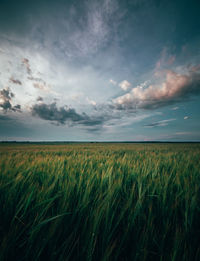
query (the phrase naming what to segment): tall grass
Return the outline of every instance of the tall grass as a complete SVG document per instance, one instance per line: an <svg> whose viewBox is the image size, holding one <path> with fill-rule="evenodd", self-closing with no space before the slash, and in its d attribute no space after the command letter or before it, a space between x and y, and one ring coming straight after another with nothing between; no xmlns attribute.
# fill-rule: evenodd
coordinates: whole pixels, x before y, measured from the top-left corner
<svg viewBox="0 0 200 261"><path fill-rule="evenodd" d="M0 256L0 260L54 260L58 261L69 260L98 260L186 260L200 260L200 144L94 144L52 145L0 144L0 151Z"/></svg>

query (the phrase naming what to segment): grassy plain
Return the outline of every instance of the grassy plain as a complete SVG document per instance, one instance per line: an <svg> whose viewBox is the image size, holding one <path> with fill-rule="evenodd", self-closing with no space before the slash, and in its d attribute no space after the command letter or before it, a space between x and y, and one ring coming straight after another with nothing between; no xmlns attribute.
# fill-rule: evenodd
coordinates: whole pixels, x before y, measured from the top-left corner
<svg viewBox="0 0 200 261"><path fill-rule="evenodd" d="M72 260L90 261L107 260L182 260L200 260L200 144L86 144L16 144L0 144L0 260L34 261L41 260L55 261Z"/></svg>

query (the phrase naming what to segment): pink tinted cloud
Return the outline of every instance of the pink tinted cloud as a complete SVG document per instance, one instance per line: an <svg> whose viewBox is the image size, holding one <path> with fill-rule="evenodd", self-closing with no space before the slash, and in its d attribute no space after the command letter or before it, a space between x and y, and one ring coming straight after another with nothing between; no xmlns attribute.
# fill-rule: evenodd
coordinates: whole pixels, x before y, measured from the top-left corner
<svg viewBox="0 0 200 261"><path fill-rule="evenodd" d="M199 70L194 71L190 71L186 74L179 74L171 70L165 71L165 80L159 85L151 85L145 89L137 88L139 87L134 88L128 93L113 100L115 106L119 109L131 109L136 108L148 109L152 109L164 106L178 102L188 99L191 95L200 94L200 67Z"/></svg>

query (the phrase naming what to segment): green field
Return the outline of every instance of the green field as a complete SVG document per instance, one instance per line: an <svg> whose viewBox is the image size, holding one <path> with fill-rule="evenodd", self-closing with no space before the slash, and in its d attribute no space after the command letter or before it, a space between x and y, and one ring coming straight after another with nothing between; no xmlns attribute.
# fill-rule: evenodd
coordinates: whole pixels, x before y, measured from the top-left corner
<svg viewBox="0 0 200 261"><path fill-rule="evenodd" d="M97 260L176 260L187 261L200 260L200 144L100 144L62 144L58 145L44 144L19 144L0 144L0 260L34 261L41 260L55 261L76 260Z"/></svg>

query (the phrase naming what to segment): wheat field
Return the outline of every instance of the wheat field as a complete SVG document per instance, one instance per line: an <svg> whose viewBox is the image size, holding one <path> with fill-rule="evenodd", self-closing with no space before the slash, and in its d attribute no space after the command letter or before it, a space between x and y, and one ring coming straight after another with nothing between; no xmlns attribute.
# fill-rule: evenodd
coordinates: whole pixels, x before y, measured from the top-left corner
<svg viewBox="0 0 200 261"><path fill-rule="evenodd" d="M196 143L166 144L141 144L111 143L39 144L1 143L0 149L0 260L34 261L41 260L54 260L58 261L69 260L93 261L120 260L182 260L200 260L200 144Z"/></svg>

